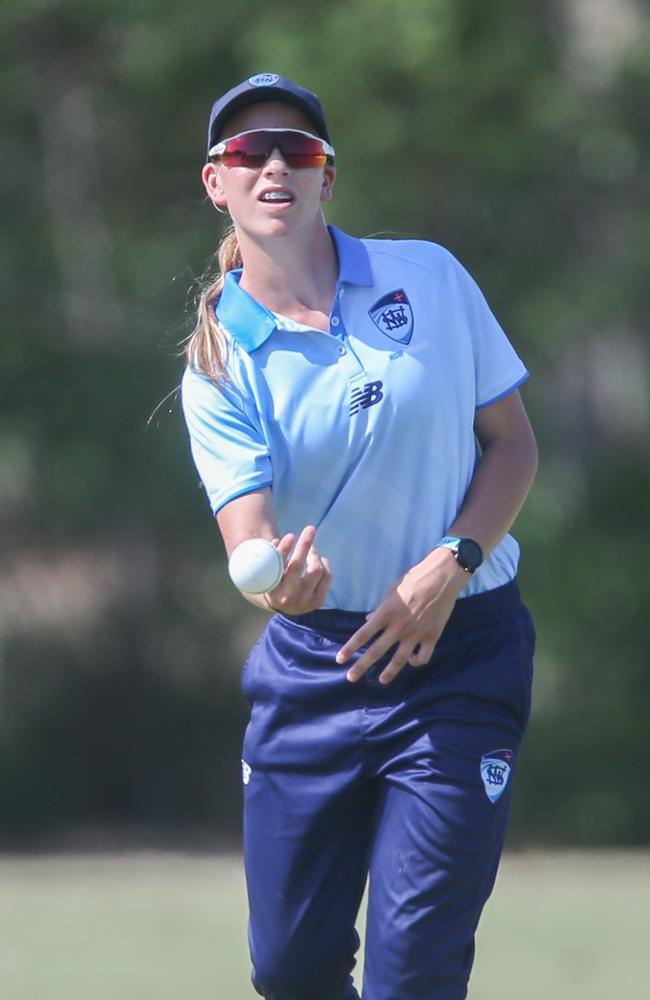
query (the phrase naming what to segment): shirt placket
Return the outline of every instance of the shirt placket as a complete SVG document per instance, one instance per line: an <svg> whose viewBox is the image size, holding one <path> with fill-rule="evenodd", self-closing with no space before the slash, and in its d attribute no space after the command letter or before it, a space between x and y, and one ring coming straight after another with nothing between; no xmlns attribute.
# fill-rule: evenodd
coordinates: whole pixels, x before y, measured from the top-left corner
<svg viewBox="0 0 650 1000"><path fill-rule="evenodd" d="M351 344L347 331L342 313L341 302L346 290L341 286L337 286L329 321L330 334L338 341L337 350L341 364L351 383L366 378L366 372L361 360Z"/></svg>

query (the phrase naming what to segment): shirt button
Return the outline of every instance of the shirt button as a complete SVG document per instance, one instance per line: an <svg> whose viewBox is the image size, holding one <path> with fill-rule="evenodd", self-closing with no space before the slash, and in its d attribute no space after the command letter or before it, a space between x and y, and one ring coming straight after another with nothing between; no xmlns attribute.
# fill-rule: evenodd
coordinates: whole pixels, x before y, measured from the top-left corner
<svg viewBox="0 0 650 1000"><path fill-rule="evenodd" d="M339 325L339 319L337 316L333 316L331 320L331 324L335 327Z"/></svg>
<svg viewBox="0 0 650 1000"><path fill-rule="evenodd" d="M346 348L342 345L337 348L338 354L342 356L346 354Z"/></svg>

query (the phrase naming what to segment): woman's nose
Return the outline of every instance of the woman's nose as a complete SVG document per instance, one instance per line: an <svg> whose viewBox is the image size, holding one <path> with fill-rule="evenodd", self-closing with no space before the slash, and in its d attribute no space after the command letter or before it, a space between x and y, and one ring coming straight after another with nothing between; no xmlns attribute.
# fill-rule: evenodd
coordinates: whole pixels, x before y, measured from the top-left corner
<svg viewBox="0 0 650 1000"><path fill-rule="evenodd" d="M279 147L275 147L270 152L264 167L264 171L274 172L278 170L285 172L290 171Z"/></svg>

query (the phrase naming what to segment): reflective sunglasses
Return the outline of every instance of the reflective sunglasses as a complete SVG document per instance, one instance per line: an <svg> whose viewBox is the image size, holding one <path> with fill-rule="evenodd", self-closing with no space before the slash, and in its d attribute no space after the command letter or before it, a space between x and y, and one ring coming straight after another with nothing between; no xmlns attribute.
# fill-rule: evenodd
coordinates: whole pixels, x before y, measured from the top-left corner
<svg viewBox="0 0 650 1000"><path fill-rule="evenodd" d="M295 129L270 128L245 131L219 142L209 149L208 157L219 157L228 167L245 167L257 169L262 168L275 148L279 149L287 165L292 168L304 168L321 167L332 161L335 155L335 149L324 140L307 132Z"/></svg>

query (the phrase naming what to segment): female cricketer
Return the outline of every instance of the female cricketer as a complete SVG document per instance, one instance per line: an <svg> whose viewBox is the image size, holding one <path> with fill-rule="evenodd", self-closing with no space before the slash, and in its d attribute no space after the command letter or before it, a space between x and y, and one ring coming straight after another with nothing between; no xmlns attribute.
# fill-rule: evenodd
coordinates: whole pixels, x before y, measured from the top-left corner
<svg viewBox="0 0 650 1000"><path fill-rule="evenodd" d="M355 238L325 223L322 210L335 186L335 153L318 96L279 75L265 72L236 86L215 103L209 121L207 160L201 176L209 199L234 225L219 249L220 274L203 290L197 327L188 343L182 397L192 454L229 554L244 538L269 538L284 557L284 579L269 593L246 597L273 614L245 663L242 684L252 712L243 747L244 849L250 911L249 936L255 989L268 1000L353 1000L358 997L351 975L359 942L354 925L367 879L369 885L363 1000L460 1000L467 995L477 923L493 885L503 844L517 758L529 715L534 629L515 582L519 548L508 532L531 486L537 461L535 441L517 389L528 374L471 277L448 251L430 242Z"/></svg>

